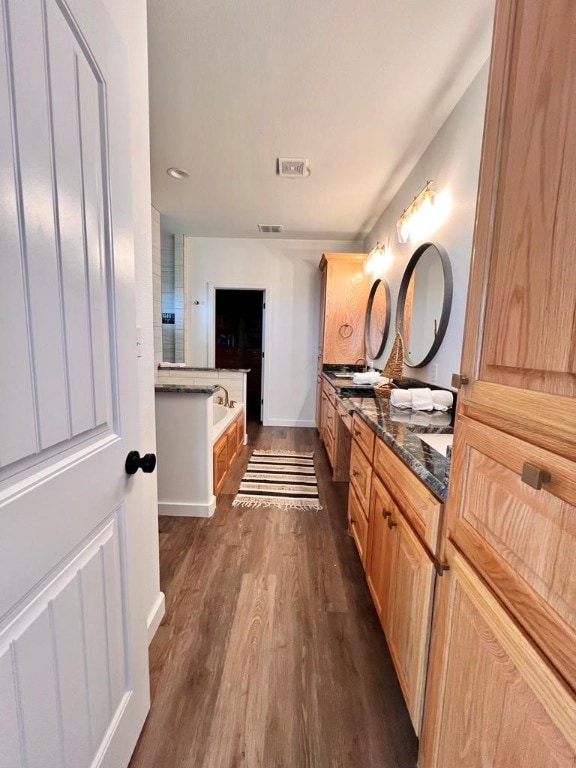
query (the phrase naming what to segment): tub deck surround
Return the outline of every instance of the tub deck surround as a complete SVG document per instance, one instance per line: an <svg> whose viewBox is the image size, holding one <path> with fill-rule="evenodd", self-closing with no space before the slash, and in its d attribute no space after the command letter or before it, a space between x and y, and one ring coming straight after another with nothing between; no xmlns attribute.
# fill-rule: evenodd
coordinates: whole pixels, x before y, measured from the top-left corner
<svg viewBox="0 0 576 768"><path fill-rule="evenodd" d="M452 434L453 426L435 423L446 413L436 412L429 414L428 424L423 422L428 414L417 413L424 416L421 424L410 424L397 420L407 416L407 411L394 412L394 408L390 406L389 401L376 398L349 398L341 401L349 412L356 411L363 420L414 473L439 500L445 501L448 490L448 482L449 462L447 458L419 438L416 433L425 434Z"/></svg>
<svg viewBox="0 0 576 768"><path fill-rule="evenodd" d="M190 385L165 384L161 385L155 385L155 392L173 393L199 395L197 394L212 395L218 390L218 385Z"/></svg>
<svg viewBox="0 0 576 768"><path fill-rule="evenodd" d="M227 372L234 373L249 373L251 369L237 368L218 368L196 367L188 366L180 364L166 363L158 363L158 369L165 370L188 371L208 372L227 373Z"/></svg>

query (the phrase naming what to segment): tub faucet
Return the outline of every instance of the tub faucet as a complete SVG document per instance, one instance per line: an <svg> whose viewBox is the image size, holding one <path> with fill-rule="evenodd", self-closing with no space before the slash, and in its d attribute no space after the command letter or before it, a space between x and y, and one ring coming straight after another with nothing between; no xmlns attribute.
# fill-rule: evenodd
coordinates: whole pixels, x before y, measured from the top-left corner
<svg viewBox="0 0 576 768"><path fill-rule="evenodd" d="M359 357L355 362L355 364L362 364L363 366L363 370L365 373L368 369L368 366L367 359L363 357Z"/></svg>
<svg viewBox="0 0 576 768"><path fill-rule="evenodd" d="M219 389L223 390L225 394L225 398L220 397L218 398L218 402L229 408L233 407L230 402L229 398L229 394L226 388L221 385L217 385Z"/></svg>

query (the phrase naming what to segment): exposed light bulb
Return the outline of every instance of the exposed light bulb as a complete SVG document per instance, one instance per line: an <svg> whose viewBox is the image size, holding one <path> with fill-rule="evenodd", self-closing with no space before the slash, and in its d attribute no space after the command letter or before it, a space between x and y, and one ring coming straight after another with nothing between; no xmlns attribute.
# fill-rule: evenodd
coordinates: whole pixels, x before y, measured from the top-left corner
<svg viewBox="0 0 576 768"><path fill-rule="evenodd" d="M370 252L365 267L365 271L369 274L375 275L384 273L392 265L393 256L389 246L384 247L378 243Z"/></svg>

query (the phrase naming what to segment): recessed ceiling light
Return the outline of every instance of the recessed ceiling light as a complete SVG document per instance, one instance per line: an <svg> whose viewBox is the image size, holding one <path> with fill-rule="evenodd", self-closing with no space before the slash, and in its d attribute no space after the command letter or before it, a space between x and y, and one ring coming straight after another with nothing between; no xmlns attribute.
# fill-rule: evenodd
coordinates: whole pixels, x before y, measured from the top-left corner
<svg viewBox="0 0 576 768"><path fill-rule="evenodd" d="M188 178L190 174L187 170L175 167L171 167L167 169L167 174L171 177L178 180L182 180Z"/></svg>

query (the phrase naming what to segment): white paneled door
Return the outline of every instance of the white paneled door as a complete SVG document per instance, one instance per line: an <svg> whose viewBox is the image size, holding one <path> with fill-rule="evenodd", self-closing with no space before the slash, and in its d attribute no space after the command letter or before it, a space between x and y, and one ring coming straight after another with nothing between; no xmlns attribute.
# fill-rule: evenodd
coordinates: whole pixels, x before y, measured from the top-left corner
<svg viewBox="0 0 576 768"><path fill-rule="evenodd" d="M125 51L99 0L0 0L0 768L80 768L91 766L122 768L127 764L149 705L145 608L139 600L135 564L138 546L138 474L130 478L123 469L126 456L138 440L133 260Z"/></svg>

